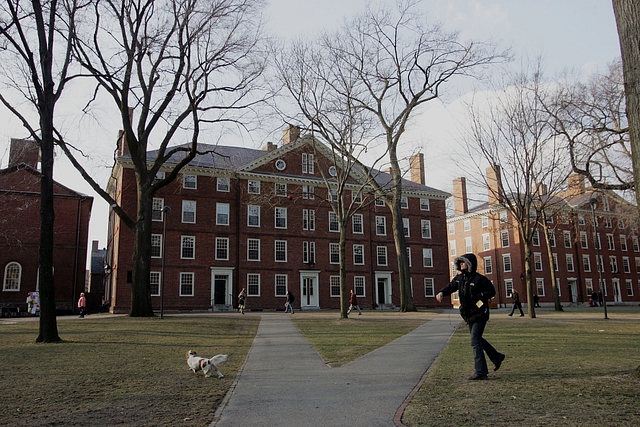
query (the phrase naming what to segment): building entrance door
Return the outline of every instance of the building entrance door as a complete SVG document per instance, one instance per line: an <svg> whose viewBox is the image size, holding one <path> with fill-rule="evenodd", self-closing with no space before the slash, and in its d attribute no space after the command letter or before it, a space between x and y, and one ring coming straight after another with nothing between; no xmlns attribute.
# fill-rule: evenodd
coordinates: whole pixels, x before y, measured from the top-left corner
<svg viewBox="0 0 640 427"><path fill-rule="evenodd" d="M319 308L318 287L318 274L301 274L300 305L302 309L315 309Z"/></svg>

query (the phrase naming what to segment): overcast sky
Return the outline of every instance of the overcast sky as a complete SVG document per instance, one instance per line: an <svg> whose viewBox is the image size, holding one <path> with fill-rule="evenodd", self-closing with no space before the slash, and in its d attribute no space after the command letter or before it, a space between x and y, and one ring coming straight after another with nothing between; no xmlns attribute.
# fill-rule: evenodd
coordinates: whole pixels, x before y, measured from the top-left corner
<svg viewBox="0 0 640 427"><path fill-rule="evenodd" d="M549 78L568 68L585 75L599 70L603 72L608 63L620 56L619 45L611 2L606 0L424 0L418 6L426 12L430 23L440 23L448 30L458 30L462 40L490 40L503 46L511 46L515 55L531 58L540 56L543 60L545 73ZM449 87L443 99L434 101L416 118L405 142L408 148L418 146L429 153L426 157L427 185L451 192L451 181L462 172L451 165L444 167L449 145L455 142L455 117L459 112L460 99L470 87ZM325 29L335 29L343 19L363 10L367 1L361 0L269 0L265 13L268 20L268 30L280 38L312 37ZM54 179L76 190L94 196L90 240L98 240L101 248L106 245L107 206L82 180L62 157L58 155ZM0 129L0 167L6 167L10 138L25 135L18 123L8 117L5 111L0 110L3 125ZM93 138L113 145L117 129L109 130L97 128L91 130ZM110 156L105 156L104 164L111 164ZM513 65L517 67L520 62L516 60ZM110 153L111 148L102 152Z"/></svg>

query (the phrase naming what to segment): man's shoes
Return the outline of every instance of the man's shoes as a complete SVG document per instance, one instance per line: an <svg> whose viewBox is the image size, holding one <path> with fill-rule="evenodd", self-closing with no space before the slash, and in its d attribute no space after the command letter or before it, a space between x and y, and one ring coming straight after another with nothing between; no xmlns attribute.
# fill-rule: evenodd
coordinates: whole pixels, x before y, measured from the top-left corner
<svg viewBox="0 0 640 427"><path fill-rule="evenodd" d="M498 359L498 360L494 365L494 371L498 371L500 368L503 361L505 360L506 356L507 355L501 354Z"/></svg>
<svg viewBox="0 0 640 427"><path fill-rule="evenodd" d="M480 374L475 373L467 378L471 381L476 380L482 380L487 379L487 375L485 374L480 375Z"/></svg>
<svg viewBox="0 0 640 427"><path fill-rule="evenodd" d="M511 314L507 315L511 317L513 315Z"/></svg>
<svg viewBox="0 0 640 427"><path fill-rule="evenodd" d="M524 314L521 314L520 317L524 317Z"/></svg>

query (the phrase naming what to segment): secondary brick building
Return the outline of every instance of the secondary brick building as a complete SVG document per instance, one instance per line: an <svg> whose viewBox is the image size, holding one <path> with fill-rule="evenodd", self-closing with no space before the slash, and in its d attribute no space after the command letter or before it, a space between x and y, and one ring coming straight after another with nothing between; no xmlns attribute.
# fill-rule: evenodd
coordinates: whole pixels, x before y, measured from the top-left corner
<svg viewBox="0 0 640 427"><path fill-rule="evenodd" d="M308 136L300 137L297 128L291 127L285 133L280 147L270 143L262 150L234 147L200 145L201 151L214 150L213 154L197 156L182 172L179 179L159 192L154 199L151 287L153 308L159 309L162 277L162 253L164 249L164 309L169 310L229 310L237 305L236 297L242 288L246 288L248 309L282 309L286 293L290 289L296 296L296 306L305 309L339 308L339 261L337 224L327 200L331 196L321 178L321 169L328 177L335 173L329 150ZM399 305L399 290L395 251L391 230L391 216L387 207L370 194L359 194L355 175L345 197L361 201L362 208L353 218L347 232L347 287L355 289L361 306L368 308L390 308ZM448 281L448 266L445 201L449 194L424 185L424 161L420 154L412 160L412 180L405 180L403 206L414 299L418 307L437 306L433 290ZM130 304L133 234L112 214L111 219L108 258L112 272L106 293L111 301L111 312L126 312ZM110 190L125 211L133 213L136 206L135 181L130 156L123 150L112 175ZM390 175L382 172L377 180L382 183L390 181Z"/></svg>

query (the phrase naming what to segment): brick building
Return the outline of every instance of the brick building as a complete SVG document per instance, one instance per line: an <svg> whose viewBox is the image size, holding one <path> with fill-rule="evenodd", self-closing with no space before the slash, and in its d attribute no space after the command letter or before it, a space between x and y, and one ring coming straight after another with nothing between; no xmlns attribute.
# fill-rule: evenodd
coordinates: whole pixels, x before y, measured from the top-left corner
<svg viewBox="0 0 640 427"><path fill-rule="evenodd" d="M568 181L567 189L554 195L554 213L547 221L553 263L549 262L546 240L540 227L536 231L531 245L532 259L533 292L539 296L541 305L553 306L554 300L549 264L553 264L561 300L565 304L579 304L588 303L591 294L600 290L597 266L598 252L594 244L594 237L600 241L600 255L604 268L601 273L608 304L637 305L640 300L640 248L638 240L637 209L614 192L597 190L585 186L585 180L579 175L571 175ZM479 268L494 284L497 294L493 302L498 305L507 305L511 303L511 290L515 287L524 303L527 299L524 278L524 248L520 238L518 228L510 212L503 208L494 195L499 193L496 187L488 192L488 202L472 208L468 207L466 184L464 177L454 180L454 198L455 214L447 220L449 239L449 259L452 264L455 256L472 251L478 256ZM495 187L499 179L499 169L487 168L487 182ZM594 236L593 212L590 202L592 198L596 199L596 235Z"/></svg>
<svg viewBox="0 0 640 427"><path fill-rule="evenodd" d="M328 176L335 172L329 149L306 135L301 137L296 127L286 129L280 148L270 142L263 150L234 147L200 145L200 151L215 150L215 154L199 155L184 169L177 180L157 193L154 199L151 287L153 309L161 307L162 253L164 249L164 309L189 311L230 310L237 305L236 297L242 288L247 288L247 309L282 309L286 292L290 289L296 297L295 306L305 309L339 309L339 275L338 228L327 200L329 193L321 178L320 169ZM391 308L399 304L399 290L395 251L391 230L391 216L387 207L368 194L357 194L357 176L344 197L360 199L362 208L352 219L347 235L347 287L355 289L363 308ZM420 154L412 160L412 181L404 180L405 231L409 248L414 302L419 307L436 306L434 287L448 280L445 201L449 194L424 185L424 159ZM112 273L106 294L111 300L111 312L124 312L129 309L131 286L132 233L112 213L107 255ZM109 189L126 212L135 213L136 187L130 157L124 150L118 159ZM390 181L390 175L382 172L378 178L381 183Z"/></svg>
<svg viewBox="0 0 640 427"><path fill-rule="evenodd" d="M0 171L0 266L3 277L3 285L0 294L0 303L14 304L26 309L27 293L40 290L38 279L40 228L40 186L41 174L38 169L39 147L32 141L12 139L10 149L10 157L8 167ZM79 294L84 291L89 223L93 201L92 197L81 194L58 183L54 183L54 251L53 256L56 309L60 311L73 311Z"/></svg>

